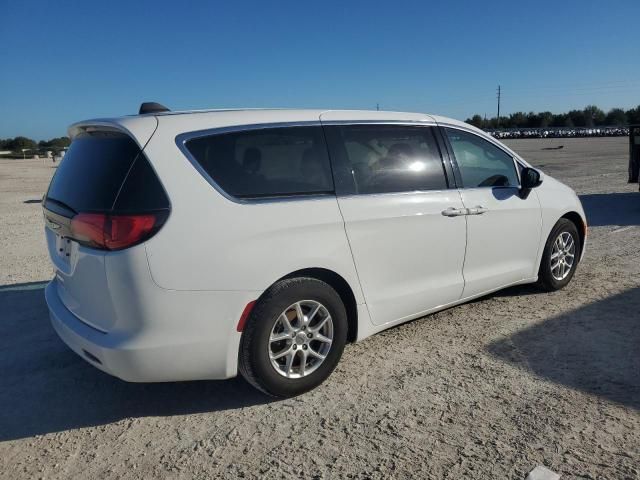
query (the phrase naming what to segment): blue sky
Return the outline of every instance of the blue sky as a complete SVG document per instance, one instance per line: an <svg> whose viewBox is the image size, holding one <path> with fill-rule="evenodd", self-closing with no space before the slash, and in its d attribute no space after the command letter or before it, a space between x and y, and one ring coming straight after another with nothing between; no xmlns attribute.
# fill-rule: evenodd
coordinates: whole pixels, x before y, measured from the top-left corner
<svg viewBox="0 0 640 480"><path fill-rule="evenodd" d="M495 115L495 89L501 83L503 91L502 112L551 110L557 112L594 103L606 109L616 106L626 108L640 104L640 0L517 2L340 1L206 2L132 1L85 2L0 0L0 44L2 48L0 79L0 138L23 135L38 139L64 135L69 124L80 119L135 113L141 101L158 101L174 109L250 107L376 108L437 113L463 119L475 113Z"/></svg>

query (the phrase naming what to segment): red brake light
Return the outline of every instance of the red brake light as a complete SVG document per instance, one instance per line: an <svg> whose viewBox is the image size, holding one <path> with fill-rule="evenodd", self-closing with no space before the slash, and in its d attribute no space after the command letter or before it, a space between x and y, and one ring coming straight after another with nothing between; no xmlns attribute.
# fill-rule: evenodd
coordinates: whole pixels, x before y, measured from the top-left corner
<svg viewBox="0 0 640 480"><path fill-rule="evenodd" d="M79 213L71 219L71 229L73 237L80 242L96 248L115 250L126 248L146 239L156 226L158 218L155 214L125 215L113 215L98 213Z"/></svg>

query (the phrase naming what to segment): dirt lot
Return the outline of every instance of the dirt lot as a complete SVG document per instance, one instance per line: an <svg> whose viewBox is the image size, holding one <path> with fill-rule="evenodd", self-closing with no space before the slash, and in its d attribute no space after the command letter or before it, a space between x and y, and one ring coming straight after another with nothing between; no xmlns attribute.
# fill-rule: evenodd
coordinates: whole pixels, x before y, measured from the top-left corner
<svg viewBox="0 0 640 480"><path fill-rule="evenodd" d="M294 400L270 401L241 380L143 385L125 383L99 372L69 351L50 328L41 283L51 277L42 234L42 221L38 202L54 169L33 161L0 161L0 343L0 478L206 478L215 476L280 478L284 476L323 478L523 478L535 465L545 465L566 478L613 479L640 478L640 194L637 185L626 185L627 139L511 140L510 145L543 170L569 184L580 193L591 223L587 255L571 285L563 291L545 295L529 287L514 288L391 330L347 348L336 373L320 388ZM562 144L563 150L547 150Z"/></svg>

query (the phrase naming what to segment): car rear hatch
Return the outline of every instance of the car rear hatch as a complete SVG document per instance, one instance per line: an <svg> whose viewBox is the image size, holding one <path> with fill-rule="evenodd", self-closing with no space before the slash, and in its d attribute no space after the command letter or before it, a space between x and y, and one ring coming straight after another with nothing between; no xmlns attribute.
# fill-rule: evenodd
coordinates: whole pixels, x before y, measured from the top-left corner
<svg viewBox="0 0 640 480"><path fill-rule="evenodd" d="M168 217L170 205L163 187L139 144L129 135L115 128L103 127L84 128L76 134L70 147L53 178L43 201L47 247L56 271L56 288L61 301L80 320L101 331L108 332L116 323L115 302L110 292L106 266L110 256L131 254L130 248L143 242L158 231Z"/></svg>

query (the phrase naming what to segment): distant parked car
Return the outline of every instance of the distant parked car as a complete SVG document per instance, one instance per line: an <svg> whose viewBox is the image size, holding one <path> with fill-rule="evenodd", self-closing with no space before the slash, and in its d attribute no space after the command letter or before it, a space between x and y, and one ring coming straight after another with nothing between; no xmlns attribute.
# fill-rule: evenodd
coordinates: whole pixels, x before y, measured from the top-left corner
<svg viewBox="0 0 640 480"><path fill-rule="evenodd" d="M556 290L569 284L584 250L588 227L580 201L571 189L530 166L524 159L482 131L458 121L432 115L370 111L239 110L172 113L157 105L144 107L140 115L80 122L69 127L73 142L51 182L43 203L48 249L57 273L45 291L53 326L69 347L97 368L128 381L143 382L230 378L241 372L250 383L272 396L287 397L314 388L327 378L338 363L346 342L361 340L377 332L512 285L537 282L544 290Z"/></svg>
<svg viewBox="0 0 640 480"><path fill-rule="evenodd" d="M512 128L488 130L489 134L496 138L503 139L538 138L560 138L583 137L606 137L625 136L629 134L629 129L624 127L608 127L588 128L580 127L576 128L554 127L538 127L536 128Z"/></svg>

